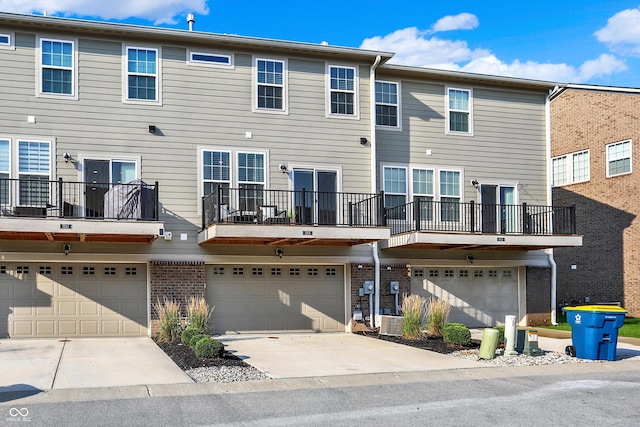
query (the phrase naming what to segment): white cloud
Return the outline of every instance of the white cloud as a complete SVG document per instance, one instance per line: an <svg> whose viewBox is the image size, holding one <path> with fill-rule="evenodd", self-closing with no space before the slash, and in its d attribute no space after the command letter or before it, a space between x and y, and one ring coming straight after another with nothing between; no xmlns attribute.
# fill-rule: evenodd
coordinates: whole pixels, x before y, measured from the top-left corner
<svg viewBox="0 0 640 427"><path fill-rule="evenodd" d="M49 15L57 15L79 17L91 17L105 19L116 19L120 20L135 17L151 21L155 24L177 24L176 17L191 12L206 15L209 11L206 0L83 0L0 0L0 10L5 12L24 13L42 13L46 10Z"/></svg>
<svg viewBox="0 0 640 427"><path fill-rule="evenodd" d="M454 16L449 15L442 18L437 21L432 27L432 32L438 32L456 30L469 30L477 28L479 24L477 17L475 15L468 13L461 13Z"/></svg>
<svg viewBox="0 0 640 427"><path fill-rule="evenodd" d="M428 66L438 63L455 63L467 61L487 55L489 52L483 49L470 49L465 41L446 40L436 37L427 38L425 33L414 27L396 31L383 37L377 36L363 41L360 48L376 50L396 52L392 62L407 65Z"/></svg>
<svg viewBox="0 0 640 427"><path fill-rule="evenodd" d="M598 40L608 45L612 50L626 54L640 54L640 7L633 9L627 9L617 13L608 20L606 26L594 33Z"/></svg>
<svg viewBox="0 0 640 427"><path fill-rule="evenodd" d="M449 40L429 35L432 31L421 31L414 27L398 30L385 36L378 36L363 40L361 47L366 49L387 51L396 53L390 62L403 65L418 66L485 74L564 82L580 83L585 82L595 77L600 77L627 70L627 65L621 60L612 55L604 54L595 59L584 62L581 66L577 67L563 63L544 63L515 60L511 62L505 62L486 49L473 49L469 47L467 42L462 40Z"/></svg>

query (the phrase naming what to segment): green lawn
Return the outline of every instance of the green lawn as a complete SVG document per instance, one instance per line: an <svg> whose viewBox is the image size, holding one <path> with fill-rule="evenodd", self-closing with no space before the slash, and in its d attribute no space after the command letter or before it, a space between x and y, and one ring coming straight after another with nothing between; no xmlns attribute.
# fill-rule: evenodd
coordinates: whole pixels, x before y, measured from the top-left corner
<svg viewBox="0 0 640 427"><path fill-rule="evenodd" d="M623 337L640 338L640 318L625 318L624 325L620 328L618 332L618 336ZM539 326L549 329L571 331L571 325L566 322L566 315L558 313L557 318L558 326Z"/></svg>

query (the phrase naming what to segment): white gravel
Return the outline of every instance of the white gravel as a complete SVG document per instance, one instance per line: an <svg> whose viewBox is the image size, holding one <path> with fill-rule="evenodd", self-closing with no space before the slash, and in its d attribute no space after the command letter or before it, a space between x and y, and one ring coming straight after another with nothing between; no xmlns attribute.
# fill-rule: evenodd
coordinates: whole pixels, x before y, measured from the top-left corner
<svg viewBox="0 0 640 427"><path fill-rule="evenodd" d="M472 350L464 350L452 353L451 356L485 363L491 366L518 366L541 365L564 364L589 363L603 363L606 361L600 360L591 360L572 357L562 353L550 351L545 351L543 356L529 356L522 354L515 356L503 356L501 350L496 351L496 357L493 359L484 359L480 358L478 349Z"/></svg>
<svg viewBox="0 0 640 427"><path fill-rule="evenodd" d="M523 355L513 356L503 356L501 350L497 350L495 359L486 360L479 357L479 350L474 349L472 350L464 350L456 352L450 354L450 356L460 358L481 362L493 367L563 364L590 363L603 363L606 361L600 360L591 360L572 357L562 353L549 351L545 351L544 355L535 357ZM228 383L232 382L266 380L271 378L269 375L251 366L242 367L240 366L224 366L220 367L207 367L191 369L185 372L198 383L213 382Z"/></svg>
<svg viewBox="0 0 640 427"><path fill-rule="evenodd" d="M223 366L219 367L204 367L187 370L184 372L198 383L213 382L227 383L234 382L260 380L270 379L271 377L263 372L251 366L244 367L240 366Z"/></svg>

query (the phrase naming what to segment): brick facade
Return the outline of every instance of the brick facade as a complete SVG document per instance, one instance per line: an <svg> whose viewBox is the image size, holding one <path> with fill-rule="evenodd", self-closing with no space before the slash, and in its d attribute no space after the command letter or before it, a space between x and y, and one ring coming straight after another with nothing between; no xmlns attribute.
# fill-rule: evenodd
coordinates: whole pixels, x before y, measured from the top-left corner
<svg viewBox="0 0 640 427"><path fill-rule="evenodd" d="M551 325L551 269L538 267L526 267L526 318L528 326Z"/></svg>
<svg viewBox="0 0 640 427"><path fill-rule="evenodd" d="M551 136L553 157L588 149L590 154L590 179L586 182L553 188L553 205L576 204L577 232L584 235L582 247L555 249L554 254L558 266L557 287L558 302L621 302L631 316L640 316L640 193L637 189L639 184L640 159L640 94L608 92L594 90L568 89L551 101ZM625 140L632 140L632 173L606 178L606 145Z"/></svg>
<svg viewBox="0 0 640 427"><path fill-rule="evenodd" d="M390 281L398 281L400 284L400 289L398 303L401 307L403 295L409 295L411 292L411 285L410 268L405 265L381 265L380 278L380 309L389 309L391 314L395 314L395 300L394 295L390 294ZM363 313L363 316L369 316L370 311L369 298L368 294L360 298L359 291L365 281L374 281L375 277L375 271L374 264L351 264L350 268L351 272L351 314L359 306Z"/></svg>
<svg viewBox="0 0 640 427"><path fill-rule="evenodd" d="M164 297L180 303L182 308L181 316L186 317L185 306L188 297L194 296L197 297L204 296L206 279L205 276L205 262L153 261L150 264L150 270L151 332L152 336L156 335L158 331L158 315L154 308L154 304L158 301L163 301Z"/></svg>

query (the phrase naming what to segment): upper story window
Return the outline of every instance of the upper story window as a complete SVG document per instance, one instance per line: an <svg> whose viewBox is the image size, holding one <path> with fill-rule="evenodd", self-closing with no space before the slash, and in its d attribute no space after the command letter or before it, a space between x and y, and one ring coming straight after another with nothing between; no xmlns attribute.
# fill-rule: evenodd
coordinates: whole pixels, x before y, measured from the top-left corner
<svg viewBox="0 0 640 427"><path fill-rule="evenodd" d="M0 49L13 49L14 47L13 40L13 36L12 34L4 33L0 33Z"/></svg>
<svg viewBox="0 0 640 427"><path fill-rule="evenodd" d="M257 211L263 203L264 191L266 184L266 174L267 154L263 152L253 152L203 149L202 154L202 171L203 195L208 195L221 190L222 204L227 205L229 212L237 210L246 211Z"/></svg>
<svg viewBox="0 0 640 427"><path fill-rule="evenodd" d="M39 60L39 95L48 95L74 97L76 96L76 64L75 41L47 39L40 39Z"/></svg>
<svg viewBox="0 0 640 427"><path fill-rule="evenodd" d="M632 172L632 164L631 160L632 156L632 145L631 140L627 140L607 145L606 148L607 173L607 177L630 173Z"/></svg>
<svg viewBox="0 0 640 427"><path fill-rule="evenodd" d="M19 204L29 206L44 206L49 203L49 182L51 178L51 143L48 141L32 141L18 140L18 179L20 179L19 192Z"/></svg>
<svg viewBox="0 0 640 427"><path fill-rule="evenodd" d="M255 61L256 75L256 110L286 111L286 76L286 65L284 61L276 60L261 59L257 58Z"/></svg>
<svg viewBox="0 0 640 427"><path fill-rule="evenodd" d="M9 179L10 175L10 141L8 140L0 139L0 208L3 205L7 205L9 201L8 199L9 191L9 183L2 182L2 180Z"/></svg>
<svg viewBox="0 0 640 427"><path fill-rule="evenodd" d="M189 51L188 58L188 64L193 65L200 65L217 67L228 68L233 68L234 64L233 55L229 54L211 53L205 53L201 52Z"/></svg>
<svg viewBox="0 0 640 427"><path fill-rule="evenodd" d="M159 71L160 67L159 50L154 48L130 47L125 47L126 51L125 57L126 65L125 100L130 101L153 102L160 103L160 76Z"/></svg>
<svg viewBox="0 0 640 427"><path fill-rule="evenodd" d="M375 84L376 110L376 125L380 126L399 127L399 98L398 83L382 81L376 81Z"/></svg>
<svg viewBox="0 0 640 427"><path fill-rule="evenodd" d="M441 219L444 221L459 221L460 217L461 187L461 181L460 177L461 173L459 171L441 170L439 175L440 185Z"/></svg>
<svg viewBox="0 0 640 427"><path fill-rule="evenodd" d="M238 183L241 190L239 192L239 208L243 211L251 211L256 212L263 203L265 182L265 155L262 153L250 153L240 152L238 155Z"/></svg>
<svg viewBox="0 0 640 427"><path fill-rule="evenodd" d="M472 119L472 91L469 89L447 88L446 104L447 118L447 133L455 133L472 134L473 132Z"/></svg>
<svg viewBox="0 0 640 427"><path fill-rule="evenodd" d="M227 151L212 151L208 150L203 152L203 195L211 194L221 188L223 189L223 197L228 198L228 191L224 191L230 189L231 177L231 154ZM222 202L228 205L228 200Z"/></svg>
<svg viewBox="0 0 640 427"><path fill-rule="evenodd" d="M352 67L338 66L330 65L328 68L329 90L329 114L339 116L350 116L354 117L358 115L357 104L357 75L356 68Z"/></svg>
<svg viewBox="0 0 640 427"><path fill-rule="evenodd" d="M432 220L433 214L432 204L428 203L421 203L422 202L433 202L435 194L434 177L434 169L424 169L414 168L412 171L412 177L413 201L419 203L420 203L420 214L421 218L425 220Z"/></svg>
<svg viewBox="0 0 640 427"><path fill-rule="evenodd" d="M392 208L404 205L407 203L407 170L405 167L385 166L383 169L383 187L385 194L385 198L384 203L386 208ZM388 219L404 219L405 213L403 209L398 208L388 212Z"/></svg>
<svg viewBox="0 0 640 427"><path fill-rule="evenodd" d="M553 186L558 186L575 183L589 181L590 177L590 155L589 150L585 150L578 152L556 157L552 159L553 180Z"/></svg>

